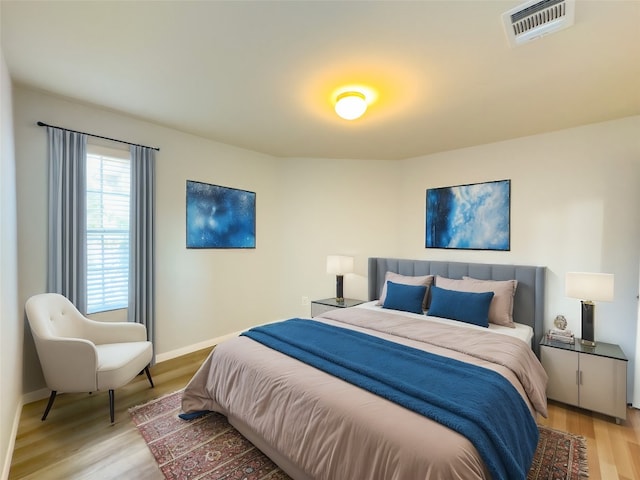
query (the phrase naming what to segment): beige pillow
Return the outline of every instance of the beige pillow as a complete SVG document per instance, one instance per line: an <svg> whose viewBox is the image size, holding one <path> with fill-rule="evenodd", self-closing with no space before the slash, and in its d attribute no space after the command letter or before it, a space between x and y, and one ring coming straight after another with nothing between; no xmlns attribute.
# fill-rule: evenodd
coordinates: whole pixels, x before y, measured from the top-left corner
<svg viewBox="0 0 640 480"><path fill-rule="evenodd" d="M475 279L471 277L465 276L460 280L437 276L435 283L437 286L445 289L479 293L493 291L494 295L489 308L489 322L499 325L515 328L513 320L513 309L515 292L517 287L517 280L506 280L504 281Z"/></svg>
<svg viewBox="0 0 640 480"><path fill-rule="evenodd" d="M451 290L464 291L471 291L464 289L465 281L461 279L453 279L437 275L435 279L435 285L440 288Z"/></svg>
<svg viewBox="0 0 640 480"><path fill-rule="evenodd" d="M385 281L380 298L377 303L377 305L383 305L386 297L387 287L387 281L391 281L394 283L409 285L415 285L419 286L423 285L427 287L426 290L422 305L423 311L427 309L427 303L429 288L433 283L434 275L418 276L407 276L387 271L385 275Z"/></svg>

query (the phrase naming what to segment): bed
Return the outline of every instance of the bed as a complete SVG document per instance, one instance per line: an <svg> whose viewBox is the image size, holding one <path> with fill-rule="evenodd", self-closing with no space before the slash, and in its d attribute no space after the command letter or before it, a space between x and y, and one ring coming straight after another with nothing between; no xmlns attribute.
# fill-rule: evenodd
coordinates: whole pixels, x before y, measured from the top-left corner
<svg viewBox="0 0 640 480"><path fill-rule="evenodd" d="M227 416L229 422L295 480L382 479L386 480L456 478L460 479L525 478L537 439L536 415L546 415L546 376L535 354L542 333L545 267L483 264L383 258L369 258L369 302L357 307L330 311L313 319L292 319L259 327L218 345L185 388L182 403L183 412L217 411ZM467 277L464 281L517 282L512 307L513 321L523 327L488 328L456 320L428 317L421 313L396 310L392 302L408 297L432 302L429 308L449 308L446 299L468 298L486 305L487 294L481 289L453 293L443 286ZM411 284L418 277L431 278L429 288Z"/></svg>

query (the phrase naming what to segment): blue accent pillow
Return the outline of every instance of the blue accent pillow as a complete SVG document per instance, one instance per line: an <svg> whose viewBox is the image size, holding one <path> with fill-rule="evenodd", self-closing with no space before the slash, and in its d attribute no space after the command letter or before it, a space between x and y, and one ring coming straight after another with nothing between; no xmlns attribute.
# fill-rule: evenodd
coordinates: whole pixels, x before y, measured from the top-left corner
<svg viewBox="0 0 640 480"><path fill-rule="evenodd" d="M383 304L383 308L392 309L421 314L423 313L422 306L427 287L423 285L413 285L401 284L387 281L387 290L385 299Z"/></svg>
<svg viewBox="0 0 640 480"><path fill-rule="evenodd" d="M473 324L484 327L488 327L488 316L489 308L495 292L486 292L480 293L449 290L433 286L431 288L431 302L427 315L451 319Z"/></svg>

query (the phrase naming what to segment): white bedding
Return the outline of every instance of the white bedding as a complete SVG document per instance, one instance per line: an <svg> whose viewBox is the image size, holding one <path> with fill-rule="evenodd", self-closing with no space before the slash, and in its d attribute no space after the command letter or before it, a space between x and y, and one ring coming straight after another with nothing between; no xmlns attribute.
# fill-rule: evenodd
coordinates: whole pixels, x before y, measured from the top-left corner
<svg viewBox="0 0 640 480"><path fill-rule="evenodd" d="M488 329L492 332L510 336L521 340L530 346L534 333L531 327L523 324L515 323L515 328L512 328L490 323ZM487 328L467 323L443 318L393 310L393 313L398 314L412 318L421 318L430 321L456 326L462 328L469 328L478 330L485 330ZM381 306L377 305L377 300L367 302L351 308L361 308L382 311L386 311Z"/></svg>

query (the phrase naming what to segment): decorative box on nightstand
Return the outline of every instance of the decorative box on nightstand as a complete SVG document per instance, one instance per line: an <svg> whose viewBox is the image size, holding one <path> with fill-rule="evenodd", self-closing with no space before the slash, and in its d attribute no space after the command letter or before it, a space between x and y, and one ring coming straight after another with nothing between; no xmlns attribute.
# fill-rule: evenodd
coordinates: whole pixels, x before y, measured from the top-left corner
<svg viewBox="0 0 640 480"><path fill-rule="evenodd" d="M547 398L615 417L617 423L626 418L627 400L627 365L628 361L621 348L617 345L599 342L594 347L582 345L579 338L569 344L554 341L543 337L540 346L541 362L549 378L547 386Z"/></svg>
<svg viewBox="0 0 640 480"><path fill-rule="evenodd" d="M311 318L321 314L335 309L342 308L347 308L366 303L362 300L352 299L346 298L342 301L337 301L336 298L326 298L328 299L315 300L311 302Z"/></svg>

